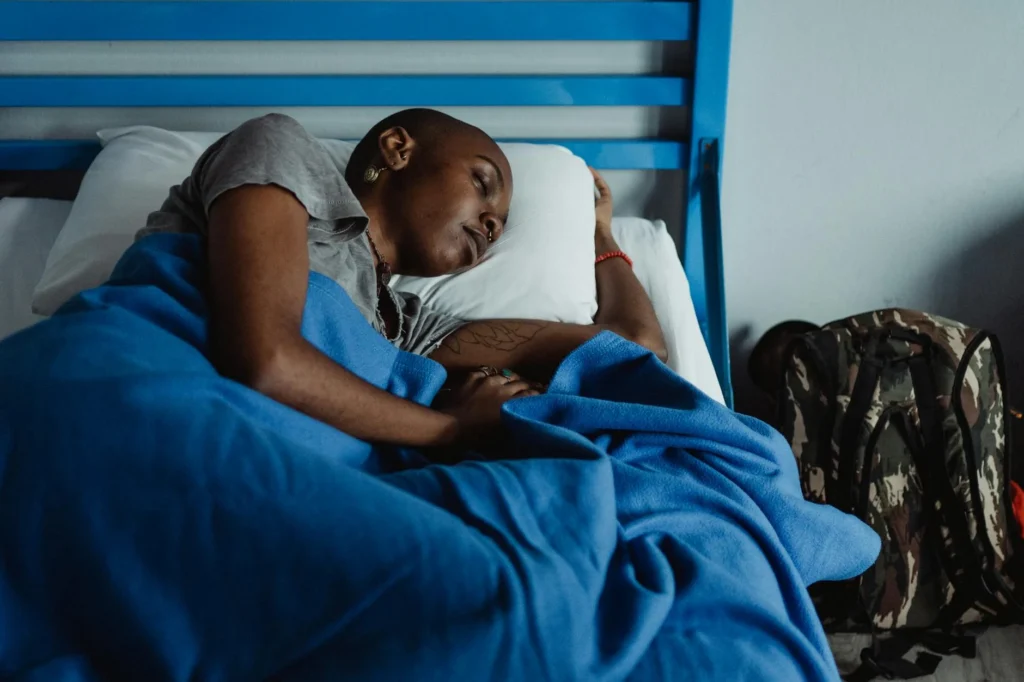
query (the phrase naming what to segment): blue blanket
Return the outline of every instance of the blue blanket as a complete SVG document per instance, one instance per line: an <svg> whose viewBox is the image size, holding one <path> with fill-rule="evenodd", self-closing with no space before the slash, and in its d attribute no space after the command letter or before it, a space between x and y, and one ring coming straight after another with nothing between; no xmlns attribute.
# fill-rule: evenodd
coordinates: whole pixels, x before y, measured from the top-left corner
<svg viewBox="0 0 1024 682"><path fill-rule="evenodd" d="M420 454L370 446L217 375L207 359L202 244L192 236L159 235L143 239L126 254L108 284L74 298L53 318L0 343L0 678L21 680L531 680L836 679L837 672L805 588L815 581L847 578L865 570L879 551L879 538L854 518L802 501L792 454L770 428L718 406L638 347L610 334L600 335L566 359L545 395L510 402L503 415L516 458L428 467ZM325 353L369 382L427 405L445 378L439 364L397 351L372 330L337 284L315 274L311 276L302 332Z"/></svg>

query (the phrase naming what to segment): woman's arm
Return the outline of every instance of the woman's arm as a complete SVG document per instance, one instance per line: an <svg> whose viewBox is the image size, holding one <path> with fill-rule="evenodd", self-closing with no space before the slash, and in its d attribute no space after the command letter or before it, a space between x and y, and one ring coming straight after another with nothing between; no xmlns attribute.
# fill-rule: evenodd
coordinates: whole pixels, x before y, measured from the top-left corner
<svg viewBox="0 0 1024 682"><path fill-rule="evenodd" d="M471 402L449 412L434 411L392 395L364 381L319 352L300 335L309 269L307 242L308 215L302 204L288 191L273 185L244 185L223 194L212 205L209 216L210 344L213 361L220 372L274 399L362 440L413 446L449 445L485 422L496 426L501 403L527 387L522 381L498 386L481 382Z"/></svg>
<svg viewBox="0 0 1024 682"><path fill-rule="evenodd" d="M668 357L663 336L650 301L629 265L622 258L610 258L596 265L595 272L599 307L592 326L527 320L488 320L469 323L447 337L430 357L450 369L463 370L482 365L509 368L534 379L548 379L563 359L579 346L602 331L612 331L651 350L663 361ZM599 174L592 170L599 193L596 203L595 254L599 255L620 249L611 234L612 197L609 189Z"/></svg>
<svg viewBox="0 0 1024 682"><path fill-rule="evenodd" d="M598 263L595 269L599 307L594 319L596 324L605 326L625 337L653 351L663 362L667 358L664 337L650 300L629 264L621 258L611 258ZM621 250L612 235L612 198L610 190L601 176L591 168L599 194L595 204L596 221L595 238L595 256Z"/></svg>

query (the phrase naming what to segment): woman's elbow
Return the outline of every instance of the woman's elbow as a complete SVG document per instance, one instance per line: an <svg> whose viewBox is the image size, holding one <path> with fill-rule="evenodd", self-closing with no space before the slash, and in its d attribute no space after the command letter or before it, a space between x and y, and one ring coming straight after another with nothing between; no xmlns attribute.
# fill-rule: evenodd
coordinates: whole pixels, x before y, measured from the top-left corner
<svg viewBox="0 0 1024 682"><path fill-rule="evenodd" d="M665 343L662 338L658 337L659 338L640 342L640 344L649 350L663 363L667 363L668 359L668 351Z"/></svg>
<svg viewBox="0 0 1024 682"><path fill-rule="evenodd" d="M626 336L627 339L645 348L653 353L657 358L663 362L667 362L668 356L667 348L663 337L660 331L641 331Z"/></svg>
<svg viewBox="0 0 1024 682"><path fill-rule="evenodd" d="M216 368L220 374L265 395L273 397L279 389L282 379L288 375L288 353L285 344L271 344L259 349L247 349L244 353L236 348L232 351L217 353Z"/></svg>
<svg viewBox="0 0 1024 682"><path fill-rule="evenodd" d="M271 397L276 396L279 391L282 381L287 375L286 360L282 353L276 352L248 366L239 381L258 392Z"/></svg>

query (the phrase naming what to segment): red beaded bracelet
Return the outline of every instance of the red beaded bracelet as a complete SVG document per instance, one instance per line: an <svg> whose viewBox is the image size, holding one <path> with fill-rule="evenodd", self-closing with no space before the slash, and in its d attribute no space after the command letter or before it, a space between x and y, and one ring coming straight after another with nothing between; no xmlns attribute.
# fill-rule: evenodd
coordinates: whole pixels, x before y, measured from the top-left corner
<svg viewBox="0 0 1024 682"><path fill-rule="evenodd" d="M632 269L633 265L633 261L621 250L606 252L595 259L595 265L599 264L604 261L613 258L622 258Z"/></svg>

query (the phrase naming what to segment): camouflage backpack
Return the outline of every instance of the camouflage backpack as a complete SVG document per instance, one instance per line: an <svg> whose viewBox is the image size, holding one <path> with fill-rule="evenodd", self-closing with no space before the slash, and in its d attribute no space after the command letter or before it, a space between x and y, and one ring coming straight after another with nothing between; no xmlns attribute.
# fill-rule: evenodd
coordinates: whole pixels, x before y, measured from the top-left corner
<svg viewBox="0 0 1024 682"><path fill-rule="evenodd" d="M1021 620L1024 548L1010 506L1011 462L1005 380L1001 352L996 336L940 317L907 310L890 309L849 317L799 337L785 349L779 422L795 453L806 498L855 514L871 526L883 540L877 563L853 581L822 584L811 590L827 630L949 629L972 622L1008 623Z"/></svg>

